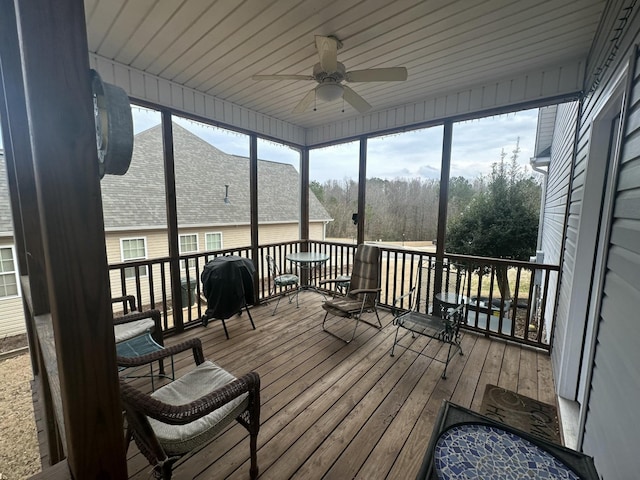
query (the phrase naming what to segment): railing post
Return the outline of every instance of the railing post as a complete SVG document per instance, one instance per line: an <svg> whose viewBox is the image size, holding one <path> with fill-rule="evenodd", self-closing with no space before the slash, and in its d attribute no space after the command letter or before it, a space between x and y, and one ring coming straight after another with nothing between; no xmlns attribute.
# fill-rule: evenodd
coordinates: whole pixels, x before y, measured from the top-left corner
<svg viewBox="0 0 640 480"><path fill-rule="evenodd" d="M300 183L301 187L300 196L300 240L309 241L309 184L310 180L309 175L309 147L302 147L300 159L301 164Z"/></svg>
<svg viewBox="0 0 640 480"><path fill-rule="evenodd" d="M175 174L175 169L174 150L171 112L166 109L161 110L165 179L165 193L168 234L169 257L171 285L172 306L174 323L175 327L178 332L184 330L184 323L182 307L182 290L180 274L178 234L177 209Z"/></svg>
<svg viewBox="0 0 640 480"><path fill-rule="evenodd" d="M259 220L258 213L258 158L257 135L252 133L250 136L249 168L250 192L250 227L251 249L251 256L256 272L259 272L259 247L258 224ZM258 275L255 275L253 280L254 284L254 297L253 302L255 305L258 301Z"/></svg>
<svg viewBox="0 0 640 480"><path fill-rule="evenodd" d="M358 209L357 232L357 245L363 244L365 240L364 237L365 215L366 207L366 178L367 156L367 137L365 136L360 137L359 160L359 170L358 193Z"/></svg>
<svg viewBox="0 0 640 480"><path fill-rule="evenodd" d="M436 259L434 281L434 300L433 310L436 315L439 314L439 308L435 299L435 295L441 291L442 287L442 278L446 236L447 214L448 192L450 171L452 140L452 121L446 121L444 126L440 186L436 249Z"/></svg>

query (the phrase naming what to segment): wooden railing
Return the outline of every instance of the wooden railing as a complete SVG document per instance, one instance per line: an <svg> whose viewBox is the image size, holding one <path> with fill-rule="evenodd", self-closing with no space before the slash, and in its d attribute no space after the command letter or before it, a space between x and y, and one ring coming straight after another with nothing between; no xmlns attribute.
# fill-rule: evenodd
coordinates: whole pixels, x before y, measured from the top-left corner
<svg viewBox="0 0 640 480"><path fill-rule="evenodd" d="M380 307L400 309L408 307L408 298L397 300L414 288L419 307L427 312L440 312L440 305L435 288L437 275L441 276L441 291L457 294L467 305L465 312L465 328L492 336L547 349L553 325L544 322L547 306L554 303L550 288L557 283L558 266L517 261L447 254L441 262L436 261L435 253L418 249L390 247L379 244L382 254ZM200 274L207 262L220 255L237 255L251 259L251 247L242 247L211 252L180 255L182 297L176 303L170 298L168 257L144 261L121 263L110 266L113 296L134 295L142 308L157 308L163 313L163 328L169 332L175 327L174 307L179 303L182 313L180 317L185 327L198 324L206 308L202 295ZM271 256L282 273L292 268L286 258L287 253L302 251L322 252L329 255L329 260L310 272L316 281L351 274L356 245L321 241L294 241L259 246L256 262L256 304L286 292L274 288L272 276L268 269L266 257Z"/></svg>

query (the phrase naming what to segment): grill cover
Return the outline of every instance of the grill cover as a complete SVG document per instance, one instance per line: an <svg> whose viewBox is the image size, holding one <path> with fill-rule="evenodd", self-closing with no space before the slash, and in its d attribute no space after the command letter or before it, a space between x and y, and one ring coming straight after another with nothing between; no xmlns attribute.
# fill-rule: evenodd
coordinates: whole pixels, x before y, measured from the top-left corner
<svg viewBox="0 0 640 480"><path fill-rule="evenodd" d="M254 285L253 280L255 272L255 268L251 260L237 256L220 256L208 262L205 266L201 275L201 279L203 286L203 292L207 300L207 308L205 315L209 318L226 319L237 313L241 313L241 309L248 304L252 304L254 300Z"/></svg>

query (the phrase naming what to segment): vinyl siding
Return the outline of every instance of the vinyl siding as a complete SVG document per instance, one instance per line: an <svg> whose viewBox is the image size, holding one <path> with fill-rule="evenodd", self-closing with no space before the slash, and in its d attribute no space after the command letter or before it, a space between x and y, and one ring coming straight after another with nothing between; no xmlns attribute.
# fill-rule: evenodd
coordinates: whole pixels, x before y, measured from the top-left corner
<svg viewBox="0 0 640 480"><path fill-rule="evenodd" d="M554 264L560 263L569 187L577 116L579 108L578 101L559 105L556 113L555 132L551 145L551 160L549 165L543 216L543 233L541 247L545 255L544 259L545 263ZM553 320L555 299L555 295L549 295L545 309L545 323L549 332ZM566 328L566 321L556 325L556 338L563 339ZM549 292L555 292L558 286L558 275L553 275L550 279ZM559 318L566 319L566 303L562 303L563 311L559 314Z"/></svg>
<svg viewBox="0 0 640 480"><path fill-rule="evenodd" d="M583 449L594 456L599 473L605 478L637 478L640 461L637 456L638 432L636 423L638 402L640 398L640 350L637 345L637 340L640 336L640 321L637 310L638 300L640 296L640 69L636 60L636 64L626 126L622 144L617 187L615 193L601 308L599 313L597 337L583 443ZM633 32L639 32L640 22L636 20Z"/></svg>
<svg viewBox="0 0 640 480"><path fill-rule="evenodd" d="M147 259L158 259L168 257L168 245L167 234L165 230L138 230L130 231L108 232L106 236L107 256L109 265L122 263L120 242L124 238L146 238ZM250 244L250 228L247 224L236 226L217 226L179 229L179 234L198 234L199 252L205 252L205 234L212 232L222 233L223 249L246 247ZM288 224L273 224L261 225L259 229L259 245L297 240L299 236L299 226L296 222ZM163 281L159 265L154 265L152 269L153 281L153 299L149 285L149 277L142 277L140 283L140 294L144 306L148 306L154 303L158 306L162 300L162 287ZM113 270L110 272L111 294L115 297L125 294L133 294L137 296L137 286L134 278L126 280L123 288L119 271ZM309 231L310 239L319 240L324 239L324 224L320 222L312 222ZM164 282L168 298L170 298L170 281L168 264L165 264ZM199 275L194 269L190 269L189 275L191 279L199 280ZM181 269L181 277L185 278L186 272ZM202 268L202 259L199 266Z"/></svg>
<svg viewBox="0 0 640 480"><path fill-rule="evenodd" d="M617 184L614 188L612 223L601 227L611 229L603 260L604 280L590 300L593 306L601 298L600 308L597 312L597 334L592 357L584 357L583 372L587 372L587 398L578 395L578 400L587 402L580 407L584 422L579 434L583 451L594 457L599 474L605 479L637 478L640 462L638 458L637 402L640 397L640 351L637 346L640 329L637 310L640 276L640 90L637 71L628 128L624 136ZM579 253L578 235L583 221L592 221L598 211L584 211L588 164L599 160L590 157L592 125L604 105L613 98L613 87L634 51L634 44L640 40L640 18L636 4L612 55L613 38L631 2L621 0L610 2L587 66L586 91L579 120L575 158L568 197L568 212L563 250L563 260L552 355L556 387L563 383L558 378L563 372L562 354L579 363L579 358L564 349L570 339L587 337L585 349L589 348L590 329L584 330L584 319L578 318L585 306L577 301L576 286L581 279L574 278L579 266L591 263L593 258ZM561 223L563 190L570 172L569 152L571 132L570 124L577 113L576 106L564 105L558 113L553 155L565 159L552 165L545 211L545 255L559 255L551 244L556 240ZM604 181L599 191L588 190L590 200L604 192ZM545 256L545 261L553 262L553 258Z"/></svg>
<svg viewBox="0 0 640 480"><path fill-rule="evenodd" d="M16 297L14 298L0 299L0 340L6 336L12 336L21 334L26 332L26 328L23 311L22 301L22 297Z"/></svg>
<svg viewBox="0 0 640 480"><path fill-rule="evenodd" d="M26 326L24 318L22 299L20 294L15 297L0 298L0 341L5 337L21 334L26 332ZM4 248L13 247L12 243L0 243L0 248ZM18 268L17 263L14 268Z"/></svg>

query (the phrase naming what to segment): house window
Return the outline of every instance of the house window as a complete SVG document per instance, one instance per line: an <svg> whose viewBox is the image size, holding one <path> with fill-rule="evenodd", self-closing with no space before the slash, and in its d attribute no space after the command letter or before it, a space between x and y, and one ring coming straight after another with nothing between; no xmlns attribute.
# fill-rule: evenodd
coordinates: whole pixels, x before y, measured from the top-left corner
<svg viewBox="0 0 640 480"><path fill-rule="evenodd" d="M205 235L206 251L221 250L222 248L222 233L218 232L214 232L212 233L206 233Z"/></svg>
<svg viewBox="0 0 640 480"><path fill-rule="evenodd" d="M126 262L143 260L147 258L146 238L131 238L129 239L121 239L121 249L122 261ZM125 268L125 279L131 279L135 278L135 270L134 266L129 268ZM147 266L141 266L139 269L140 276L142 277L147 275Z"/></svg>
<svg viewBox="0 0 640 480"><path fill-rule="evenodd" d="M12 247L0 247L0 298L9 298L19 296L17 272L15 266L16 264Z"/></svg>
<svg viewBox="0 0 640 480"><path fill-rule="evenodd" d="M183 235L179 235L179 248L180 254L185 254L198 252L198 238L197 234L187 234ZM189 259L189 268L195 268L196 260L194 259ZM185 270L185 262L183 259L180 263L181 269Z"/></svg>

